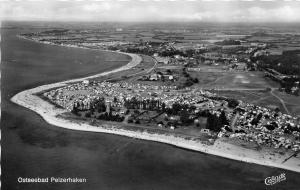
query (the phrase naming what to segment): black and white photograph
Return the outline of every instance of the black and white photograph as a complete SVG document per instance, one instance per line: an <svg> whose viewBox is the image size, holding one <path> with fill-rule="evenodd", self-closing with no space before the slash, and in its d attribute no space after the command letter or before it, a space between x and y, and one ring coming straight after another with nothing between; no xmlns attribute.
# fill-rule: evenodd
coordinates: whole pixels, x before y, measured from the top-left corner
<svg viewBox="0 0 300 190"><path fill-rule="evenodd" d="M6 190L300 190L300 0L58 0L0 0L1 92L1 189Z"/></svg>

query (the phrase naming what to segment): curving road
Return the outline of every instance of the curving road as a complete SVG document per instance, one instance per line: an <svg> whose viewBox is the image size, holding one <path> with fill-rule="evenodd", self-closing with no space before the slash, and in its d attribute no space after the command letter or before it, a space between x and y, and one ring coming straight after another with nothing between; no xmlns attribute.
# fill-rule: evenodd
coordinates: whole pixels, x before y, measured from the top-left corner
<svg viewBox="0 0 300 190"><path fill-rule="evenodd" d="M290 115L290 113L287 107L286 106L285 102L278 96L277 95L272 92L274 92L274 88L272 88L270 92L271 95L278 99L281 103L286 112L286 113Z"/></svg>
<svg viewBox="0 0 300 190"><path fill-rule="evenodd" d="M209 89L205 89L204 87L204 90L208 90L223 91L263 91L267 90L268 88L225 88ZM274 92L277 88L271 88L271 87L268 89L271 89L270 92L271 96L272 96L279 100L283 107L285 112L290 115L290 112L287 107L283 99L276 95ZM265 96L264 98L266 98Z"/></svg>

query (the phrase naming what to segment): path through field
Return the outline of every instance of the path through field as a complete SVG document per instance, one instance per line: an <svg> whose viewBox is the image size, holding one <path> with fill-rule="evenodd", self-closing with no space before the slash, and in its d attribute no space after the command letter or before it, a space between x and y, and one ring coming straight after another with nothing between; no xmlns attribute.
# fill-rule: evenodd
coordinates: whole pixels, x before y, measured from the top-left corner
<svg viewBox="0 0 300 190"><path fill-rule="evenodd" d="M291 114L290 113L287 107L286 106L285 102L278 96L277 95L273 93L274 89L273 87L270 92L272 95L280 101L287 114Z"/></svg>

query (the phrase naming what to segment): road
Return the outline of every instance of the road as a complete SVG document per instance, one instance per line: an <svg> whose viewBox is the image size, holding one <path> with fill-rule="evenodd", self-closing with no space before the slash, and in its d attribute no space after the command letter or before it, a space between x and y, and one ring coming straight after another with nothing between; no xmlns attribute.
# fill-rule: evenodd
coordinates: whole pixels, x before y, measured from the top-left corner
<svg viewBox="0 0 300 190"><path fill-rule="evenodd" d="M278 96L275 94L274 93L274 88L272 88L270 92L271 95L278 99L281 103L286 112L286 113L290 115L290 113L287 107L286 106L285 102Z"/></svg>
<svg viewBox="0 0 300 190"><path fill-rule="evenodd" d="M154 69L156 68L158 61L155 59L157 58L155 58L151 56L151 57L155 63L153 67L148 70L147 73L149 73Z"/></svg>
<svg viewBox="0 0 300 190"><path fill-rule="evenodd" d="M138 72L127 76L127 77L131 77L136 76L142 74L148 74L156 68L158 62L157 61L155 58L151 57L154 61L155 62L153 66L154 67L149 68L149 69Z"/></svg>
<svg viewBox="0 0 300 190"><path fill-rule="evenodd" d="M231 124L231 128L234 129L235 127L236 122L239 117L239 113L237 111L237 113L234 117Z"/></svg>
<svg viewBox="0 0 300 190"><path fill-rule="evenodd" d="M151 57L153 59L154 63L153 67L150 68L146 70L136 73L129 75L129 77L135 76L143 73L147 74L154 70L156 67L158 62L155 58Z"/></svg>
<svg viewBox="0 0 300 190"><path fill-rule="evenodd" d="M131 77L136 76L142 74L147 74L154 70L156 67L158 62L157 61L155 58L151 57L153 59L154 63L154 65L150 68L146 70L145 70L135 73L128 75L127 76L127 77ZM120 79L122 78L122 75L120 75L120 76L112 78L109 78L108 81Z"/></svg>
<svg viewBox="0 0 300 190"><path fill-rule="evenodd" d="M267 89L271 89L270 92L270 94L274 97L279 100L283 107L285 112L288 114L290 114L290 112L286 106L286 105L283 99L278 96L275 93L274 95L274 91L278 88L219 88L217 89L203 89L206 90L225 91L266 91Z"/></svg>
<svg viewBox="0 0 300 190"><path fill-rule="evenodd" d="M208 90L223 91L265 91L268 89L266 88L219 88L205 89L205 88L202 90Z"/></svg>

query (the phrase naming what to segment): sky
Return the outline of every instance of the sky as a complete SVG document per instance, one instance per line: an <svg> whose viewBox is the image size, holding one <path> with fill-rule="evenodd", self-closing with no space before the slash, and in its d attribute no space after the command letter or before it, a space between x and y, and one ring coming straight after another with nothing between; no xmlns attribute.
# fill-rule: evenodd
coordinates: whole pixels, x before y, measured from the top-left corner
<svg viewBox="0 0 300 190"><path fill-rule="evenodd" d="M101 22L106 21L129 22L166 22L170 21L185 22L195 22L199 21L206 22L300 22L300 0L218 0L199 0L197 1L189 0L101 0L26 0L0 0L0 20L33 21L31 20L46 21L97 21Z"/></svg>

